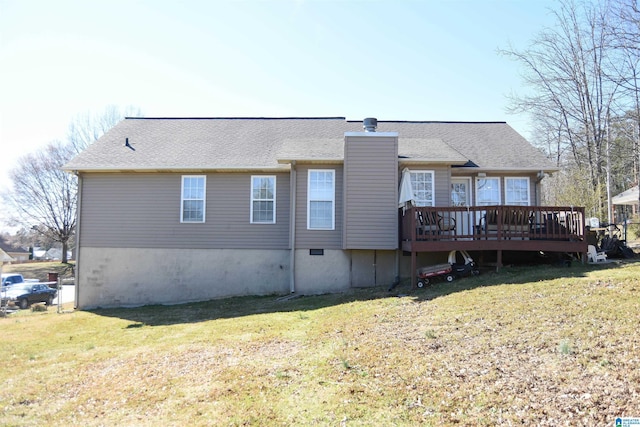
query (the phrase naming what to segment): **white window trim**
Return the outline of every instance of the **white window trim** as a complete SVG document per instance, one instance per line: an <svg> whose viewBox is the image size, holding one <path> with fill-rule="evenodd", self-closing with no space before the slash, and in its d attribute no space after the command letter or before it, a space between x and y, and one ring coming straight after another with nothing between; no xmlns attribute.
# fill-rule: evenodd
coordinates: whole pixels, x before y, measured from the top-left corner
<svg viewBox="0 0 640 427"><path fill-rule="evenodd" d="M307 176L307 230L335 230L335 217L336 205L335 200L336 174L334 169L309 169ZM310 223L311 217L310 211L311 207L310 188L311 174L315 172L331 173L333 177L332 181L333 185L332 191L333 195L331 199L312 199L315 201L330 201L332 204L332 212L331 227L327 228L311 227Z"/></svg>
<svg viewBox="0 0 640 427"><path fill-rule="evenodd" d="M250 224L276 224L276 193L277 179L275 175L251 175L250 196ZM254 199L254 178L269 178L273 179L273 199ZM273 221L254 221L254 201L273 201Z"/></svg>
<svg viewBox="0 0 640 427"><path fill-rule="evenodd" d="M479 192L478 183L479 180L488 179L496 180L497 181L498 189L498 199L496 203L494 204L499 205L502 203L502 191L501 187L502 183L500 178L498 177L486 176L488 177L476 177L474 181L475 199L477 204L475 205L480 206L482 206L478 203L480 203L480 198L478 195Z"/></svg>
<svg viewBox="0 0 640 427"><path fill-rule="evenodd" d="M505 182L505 204L509 205L508 195L507 182L510 180L525 180L527 183L527 203L526 207L531 205L531 184L530 179L531 178L522 176L523 177L506 177L504 178Z"/></svg>
<svg viewBox="0 0 640 427"><path fill-rule="evenodd" d="M431 204L429 205L425 205L423 206L428 206L435 207L436 205L436 200L435 202L436 197L435 186L435 171L433 170L410 170L410 174L419 173L423 173L432 175L431 176L432 190L431 188L432 193L432 197ZM412 184L412 188L414 200L416 201L417 206L422 206L424 205L420 205L416 197L416 193L414 188L413 187L413 181Z"/></svg>
<svg viewBox="0 0 640 427"><path fill-rule="evenodd" d="M190 224L197 223L204 223L206 220L206 175L182 175L181 180L181 192L180 196L181 200L180 205L180 223ZM185 221L184 218L184 200L201 200L199 199L184 199L184 184L186 178L203 178L203 194L204 196L202 200L203 202L203 214L202 221L195 221L191 220Z"/></svg>

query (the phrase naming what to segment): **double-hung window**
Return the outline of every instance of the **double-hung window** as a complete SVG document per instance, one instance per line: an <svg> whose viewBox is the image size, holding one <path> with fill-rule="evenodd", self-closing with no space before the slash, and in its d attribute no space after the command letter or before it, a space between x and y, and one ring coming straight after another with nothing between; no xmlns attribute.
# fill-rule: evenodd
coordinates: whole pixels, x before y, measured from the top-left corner
<svg viewBox="0 0 640 427"><path fill-rule="evenodd" d="M263 223L272 224L276 222L276 176L251 176L251 190L250 223Z"/></svg>
<svg viewBox="0 0 640 427"><path fill-rule="evenodd" d="M434 193L434 171L411 171L410 174L413 193L416 206L435 206Z"/></svg>
<svg viewBox="0 0 640 427"><path fill-rule="evenodd" d="M206 176L182 176L181 205L180 220L184 223L201 223L205 222Z"/></svg>
<svg viewBox="0 0 640 427"><path fill-rule="evenodd" d="M507 205L516 205L527 206L530 204L529 179L522 177L507 177L505 180L505 199Z"/></svg>
<svg viewBox="0 0 640 427"><path fill-rule="evenodd" d="M307 229L332 230L335 228L335 170L308 170L308 177L307 202Z"/></svg>
<svg viewBox="0 0 640 427"><path fill-rule="evenodd" d="M499 205L501 200L500 195L500 178L488 178L477 178L476 183L476 198L478 206L486 206Z"/></svg>

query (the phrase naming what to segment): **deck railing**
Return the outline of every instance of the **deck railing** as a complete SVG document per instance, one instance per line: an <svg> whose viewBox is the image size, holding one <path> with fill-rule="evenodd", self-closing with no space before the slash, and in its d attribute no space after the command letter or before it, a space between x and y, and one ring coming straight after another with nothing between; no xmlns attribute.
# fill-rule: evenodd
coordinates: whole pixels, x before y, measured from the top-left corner
<svg viewBox="0 0 640 427"><path fill-rule="evenodd" d="M558 241L571 242L584 240L585 227L584 208L578 207L494 205L496 206L445 207L415 207L407 209L402 213L401 228L401 240L413 242L433 242L477 240L505 241L524 240Z"/></svg>

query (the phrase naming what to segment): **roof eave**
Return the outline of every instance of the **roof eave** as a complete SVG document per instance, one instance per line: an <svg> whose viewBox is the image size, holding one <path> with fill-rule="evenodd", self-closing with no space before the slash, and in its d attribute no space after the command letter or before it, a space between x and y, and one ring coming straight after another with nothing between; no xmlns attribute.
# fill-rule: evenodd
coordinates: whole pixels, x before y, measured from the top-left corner
<svg viewBox="0 0 640 427"><path fill-rule="evenodd" d="M129 168L125 167L64 167L62 170L73 173L162 173L167 173L222 172L243 172L266 171L287 171L290 169L289 165L283 164L279 164L274 166L244 166L240 165L236 166L220 167L166 167L155 167L151 166L142 168L138 167Z"/></svg>
<svg viewBox="0 0 640 427"><path fill-rule="evenodd" d="M521 172L539 172L541 171L547 173L556 172L560 170L560 168L554 167L542 167L518 167L517 168L511 167L488 167L486 168L480 167L474 170L489 172L489 171L504 172L508 171Z"/></svg>
<svg viewBox="0 0 640 427"><path fill-rule="evenodd" d="M429 164L452 165L464 165L466 162L466 160L462 161L459 159L440 159L418 158L401 158L397 160L399 164L423 164L427 163Z"/></svg>
<svg viewBox="0 0 640 427"><path fill-rule="evenodd" d="M280 158L276 161L281 164L290 164L295 162L298 163L312 163L335 164L340 164L344 163L344 159L335 157L317 158L295 157L289 158Z"/></svg>
<svg viewBox="0 0 640 427"><path fill-rule="evenodd" d="M489 173L547 173L551 174L559 171L560 169L556 167L516 167L518 168L510 167L463 167L459 168L456 168L456 171L462 171L473 170L474 173L480 172Z"/></svg>

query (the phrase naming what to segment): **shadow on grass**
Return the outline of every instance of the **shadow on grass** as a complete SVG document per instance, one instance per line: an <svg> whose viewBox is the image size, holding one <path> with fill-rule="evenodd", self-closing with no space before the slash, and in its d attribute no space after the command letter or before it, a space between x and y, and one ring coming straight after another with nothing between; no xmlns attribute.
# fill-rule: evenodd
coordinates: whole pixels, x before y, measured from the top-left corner
<svg viewBox="0 0 640 427"><path fill-rule="evenodd" d="M493 271L484 271L479 276L460 278L452 282L436 281L429 287L421 289L413 288L407 279L391 290L380 287L351 289L342 293L304 296L286 296L236 297L200 302L170 305L151 305L132 308L117 308L88 310L97 315L131 320L127 328L203 322L217 319L234 318L277 312L306 312L353 302L402 297L411 298L417 303L424 303L454 293L485 287L500 285L520 285L544 280L578 278L596 269L612 269L626 263L640 262L628 260L600 265L585 265L574 262L571 267L549 265L506 267L497 272Z"/></svg>

